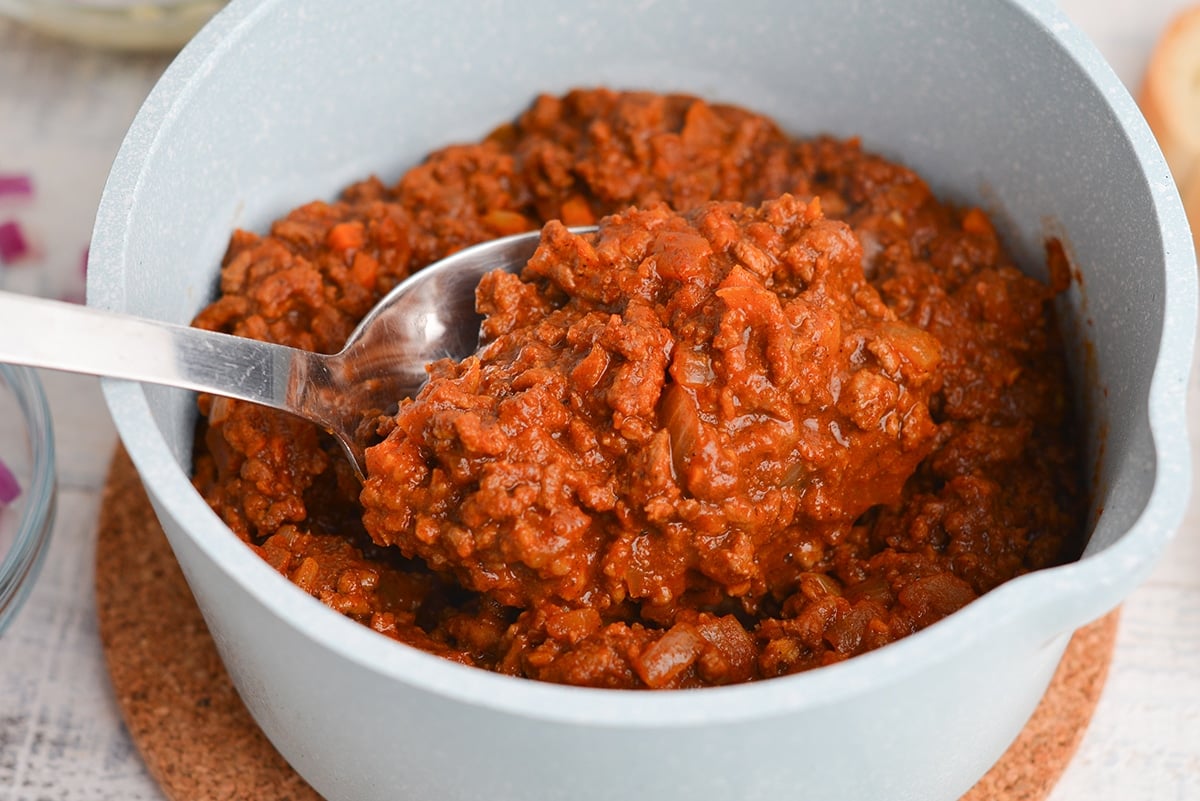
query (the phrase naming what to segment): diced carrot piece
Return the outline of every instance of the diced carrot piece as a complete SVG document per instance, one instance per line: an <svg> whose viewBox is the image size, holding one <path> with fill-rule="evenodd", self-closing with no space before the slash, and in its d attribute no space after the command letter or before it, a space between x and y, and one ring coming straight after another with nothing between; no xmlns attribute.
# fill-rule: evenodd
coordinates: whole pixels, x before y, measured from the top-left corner
<svg viewBox="0 0 1200 801"><path fill-rule="evenodd" d="M363 224L359 221L350 221L337 224L331 228L327 236L327 245L335 251L344 252L361 249L365 240L365 233Z"/></svg>
<svg viewBox="0 0 1200 801"><path fill-rule="evenodd" d="M971 208L964 214L962 222L962 229L968 233L980 236L995 237L995 232L992 223L986 214L981 210L977 208Z"/></svg>
<svg viewBox="0 0 1200 801"><path fill-rule="evenodd" d="M596 219L586 199L579 195L574 195L563 202L561 210L562 223L570 227L595 225Z"/></svg>

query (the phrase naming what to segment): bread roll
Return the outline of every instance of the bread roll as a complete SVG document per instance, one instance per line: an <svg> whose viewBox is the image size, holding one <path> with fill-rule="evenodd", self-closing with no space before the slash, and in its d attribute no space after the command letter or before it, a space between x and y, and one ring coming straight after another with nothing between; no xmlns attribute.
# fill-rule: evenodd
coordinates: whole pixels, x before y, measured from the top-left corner
<svg viewBox="0 0 1200 801"><path fill-rule="evenodd" d="M1178 186L1193 229L1193 236L1200 250L1200 5L1195 5L1179 13L1165 31L1153 51L1140 93L1139 101L1143 112L1161 147Z"/></svg>

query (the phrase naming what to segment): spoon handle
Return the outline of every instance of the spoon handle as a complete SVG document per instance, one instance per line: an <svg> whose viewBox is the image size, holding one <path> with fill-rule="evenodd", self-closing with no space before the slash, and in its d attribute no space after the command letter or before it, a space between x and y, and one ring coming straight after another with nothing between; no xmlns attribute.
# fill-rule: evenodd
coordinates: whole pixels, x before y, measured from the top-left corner
<svg viewBox="0 0 1200 801"><path fill-rule="evenodd" d="M0 362L126 379L208 392L293 412L296 390L324 369L322 357L285 346L109 312L68 303L0 292Z"/></svg>

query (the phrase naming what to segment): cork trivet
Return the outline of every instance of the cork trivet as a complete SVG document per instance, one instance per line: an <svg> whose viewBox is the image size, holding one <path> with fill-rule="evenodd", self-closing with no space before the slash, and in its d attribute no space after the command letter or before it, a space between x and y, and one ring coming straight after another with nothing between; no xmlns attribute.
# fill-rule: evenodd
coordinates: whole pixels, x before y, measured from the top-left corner
<svg viewBox="0 0 1200 801"><path fill-rule="evenodd" d="M319 801L320 797L291 769L258 728L237 696L128 456L119 448L110 470L100 516L96 569L96 591L100 634L116 696L130 734L150 771L171 801ZM1039 801L1047 796L1076 750L1104 685L1118 628L1116 612L1080 630L1072 640L1046 694L1025 728L1003 758L961 801Z"/></svg>
<svg viewBox="0 0 1200 801"><path fill-rule="evenodd" d="M320 801L320 796L296 774L258 728L235 691L134 468L123 448L118 450L111 465L100 514L95 577L99 630L113 687L127 727L149 771L171 801Z"/></svg>

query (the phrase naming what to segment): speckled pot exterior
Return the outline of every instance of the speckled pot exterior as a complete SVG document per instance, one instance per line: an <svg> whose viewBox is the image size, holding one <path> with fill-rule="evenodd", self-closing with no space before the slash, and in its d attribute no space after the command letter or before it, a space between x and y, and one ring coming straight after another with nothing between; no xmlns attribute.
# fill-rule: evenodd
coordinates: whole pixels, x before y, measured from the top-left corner
<svg viewBox="0 0 1200 801"><path fill-rule="evenodd" d="M101 204L91 251L90 304L185 323L213 296L220 257L234 225L259 229L289 208L374 172L390 180L435 146L479 137L523 108L537 92L594 84L687 91L765 111L793 133L861 134L867 147L909 163L944 196L989 208L1015 255L1035 274L1044 274L1043 243L1049 233L1063 236L1082 278L1060 304L1097 446L1090 546L1081 562L1014 580L918 635L836 666L747 686L671 693L611 692L545 685L465 668L391 642L329 610L290 584L230 534L188 483L195 400L185 392L111 381L104 388L109 405L237 687L260 725L297 770L331 801L399 799L816 799L820 801L954 801L997 759L1036 706L1072 630L1116 605L1147 573L1182 516L1190 484L1184 402L1195 326L1195 262L1186 221L1165 165L1131 98L1099 55L1050 0L817 2L633 1L532 2L239 0L214 20L171 66L137 117L117 159Z"/></svg>

